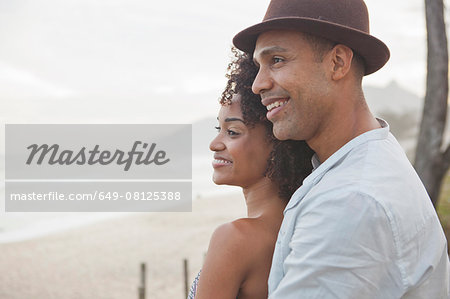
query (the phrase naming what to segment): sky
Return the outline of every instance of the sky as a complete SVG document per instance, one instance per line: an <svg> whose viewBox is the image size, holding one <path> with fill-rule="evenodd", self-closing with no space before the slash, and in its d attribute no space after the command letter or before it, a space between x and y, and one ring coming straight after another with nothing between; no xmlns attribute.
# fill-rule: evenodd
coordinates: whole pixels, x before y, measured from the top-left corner
<svg viewBox="0 0 450 299"><path fill-rule="evenodd" d="M227 1L193 0L189 1L97 0L0 0L0 38L2 42L0 49L0 120L2 124L9 123L190 123L203 118L216 115L219 107L217 101L225 83L225 70L230 57L231 40L237 32L262 20L269 1L265 0ZM391 59L383 69L365 78L364 85L383 86L394 80L404 88L420 96L424 95L426 59L426 32L423 0L366 0L371 20L371 33L385 42L391 50Z"/></svg>

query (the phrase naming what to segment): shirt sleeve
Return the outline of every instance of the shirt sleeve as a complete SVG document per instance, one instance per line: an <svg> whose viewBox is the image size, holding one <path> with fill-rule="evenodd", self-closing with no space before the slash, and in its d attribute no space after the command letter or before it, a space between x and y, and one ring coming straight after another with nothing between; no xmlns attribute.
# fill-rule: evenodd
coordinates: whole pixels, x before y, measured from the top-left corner
<svg viewBox="0 0 450 299"><path fill-rule="evenodd" d="M400 298L402 289L401 270L396 262L398 254L395 245L395 232L392 228L392 220L388 216L384 207L380 206L374 199L364 194L356 193L349 193L336 196L322 196L315 199L309 199L295 219L295 228L289 246L289 253L283 264L284 276L269 298L273 299L308 298Z"/></svg>

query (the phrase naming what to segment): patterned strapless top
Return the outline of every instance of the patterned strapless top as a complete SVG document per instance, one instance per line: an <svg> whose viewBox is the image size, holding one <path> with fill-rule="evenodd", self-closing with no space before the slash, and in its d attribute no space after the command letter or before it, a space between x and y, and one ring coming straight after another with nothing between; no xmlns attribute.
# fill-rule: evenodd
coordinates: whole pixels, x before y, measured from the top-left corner
<svg viewBox="0 0 450 299"><path fill-rule="evenodd" d="M201 270L200 270L193 282L190 289L187 299L195 299L196 293L197 288L199 279L200 277Z"/></svg>
<svg viewBox="0 0 450 299"><path fill-rule="evenodd" d="M195 299L196 295L196 294L198 283L200 276L201 270L200 270L193 282L190 289L187 299Z"/></svg>

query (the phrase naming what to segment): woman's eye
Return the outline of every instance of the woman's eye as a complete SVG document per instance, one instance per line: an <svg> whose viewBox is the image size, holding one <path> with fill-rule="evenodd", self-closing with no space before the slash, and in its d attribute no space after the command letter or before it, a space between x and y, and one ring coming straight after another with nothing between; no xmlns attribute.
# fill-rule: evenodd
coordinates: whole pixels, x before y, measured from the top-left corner
<svg viewBox="0 0 450 299"><path fill-rule="evenodd" d="M220 132L221 128L221 127L216 126L215 129L218 131L216 132Z"/></svg>
<svg viewBox="0 0 450 299"><path fill-rule="evenodd" d="M236 136L240 134L232 130L227 130L228 135L232 136Z"/></svg>

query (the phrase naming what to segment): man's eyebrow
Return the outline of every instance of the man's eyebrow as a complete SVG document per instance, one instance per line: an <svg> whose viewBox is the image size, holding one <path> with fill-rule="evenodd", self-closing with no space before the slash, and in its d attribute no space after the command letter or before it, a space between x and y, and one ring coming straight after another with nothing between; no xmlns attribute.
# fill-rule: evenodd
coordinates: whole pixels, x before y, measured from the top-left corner
<svg viewBox="0 0 450 299"><path fill-rule="evenodd" d="M272 46L263 49L258 53L258 57L259 55L260 57L270 55L274 53L287 52L287 49L284 48L279 46ZM255 56L254 57L253 59L254 63L257 63L257 60Z"/></svg>

